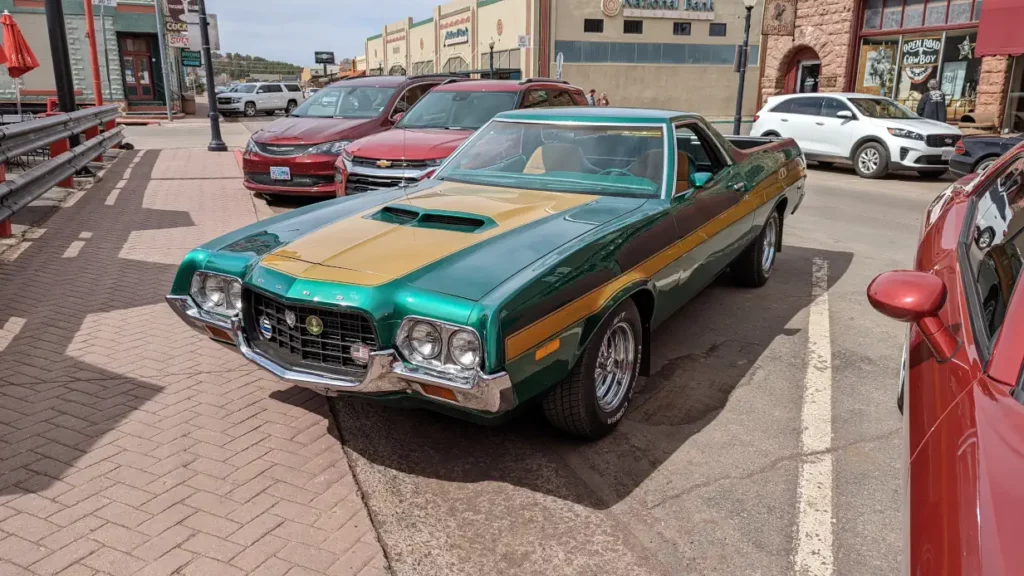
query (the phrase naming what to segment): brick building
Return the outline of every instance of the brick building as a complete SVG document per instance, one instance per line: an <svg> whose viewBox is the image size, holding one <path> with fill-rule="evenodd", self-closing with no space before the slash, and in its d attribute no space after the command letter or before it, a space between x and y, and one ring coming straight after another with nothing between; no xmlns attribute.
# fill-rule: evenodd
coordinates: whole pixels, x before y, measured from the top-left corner
<svg viewBox="0 0 1024 576"><path fill-rule="evenodd" d="M1024 130L1024 108L1021 97L1024 66L1020 48L1007 44L996 29L1008 13L983 11L983 0L767 0L763 30L764 63L760 85L760 99L785 92L842 91L877 94L891 97L913 109L927 88L928 80L937 79L946 95L950 122L975 121L1010 130ZM1024 1L1002 0L998 4L1020 5L1018 16L1024 19Z"/></svg>

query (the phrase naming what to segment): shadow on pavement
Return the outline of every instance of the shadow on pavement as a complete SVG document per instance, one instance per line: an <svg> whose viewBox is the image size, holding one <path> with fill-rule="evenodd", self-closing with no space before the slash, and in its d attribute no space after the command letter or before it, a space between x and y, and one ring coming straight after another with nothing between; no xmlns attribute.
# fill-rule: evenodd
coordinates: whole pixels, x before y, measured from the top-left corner
<svg viewBox="0 0 1024 576"><path fill-rule="evenodd" d="M46 232L26 246L15 261L0 260L0 504L9 503L14 497L30 493L42 495L64 505L73 505L113 483L96 478L104 471L86 469L110 455L97 448L124 436L114 431L129 414L147 404L162 388L159 384L107 371L95 364L124 366L126 372L138 372L140 359L130 350L113 347L119 335L140 333L133 346L146 346L144 321L115 325L97 318L106 313L139 308L161 303L177 266L119 258L133 231L193 226L188 212L150 209L143 206L144 193L159 152L146 153L133 170L115 205L104 202L139 152L124 154L73 208L61 210L46 223Z"/></svg>
<svg viewBox="0 0 1024 576"><path fill-rule="evenodd" d="M346 448L375 465L398 472L453 483L504 482L595 509L608 509L634 491L688 440L717 418L734 390L757 366L757 361L776 338L794 336L806 329L787 327L811 302L812 265L817 258L829 261L829 286L844 276L854 256L850 253L787 246L780 256L772 281L760 290L735 288L724 277L668 319L654 334L652 375L638 384L633 403L619 428L605 439L589 444L565 437L545 422L538 409L528 412L506 424L487 428L425 411L395 410L364 402L340 399L332 400ZM567 461L585 462L586 474L600 475L600 483L582 476ZM801 357L791 360L801 366L806 360Z"/></svg>
<svg viewBox="0 0 1024 576"><path fill-rule="evenodd" d="M952 182L958 178L948 171L938 175L932 176L922 176L914 171L899 172L891 172L880 179L884 181L930 182L942 181ZM837 163L826 165L810 160L808 165L809 171L813 171L858 177L851 163Z"/></svg>

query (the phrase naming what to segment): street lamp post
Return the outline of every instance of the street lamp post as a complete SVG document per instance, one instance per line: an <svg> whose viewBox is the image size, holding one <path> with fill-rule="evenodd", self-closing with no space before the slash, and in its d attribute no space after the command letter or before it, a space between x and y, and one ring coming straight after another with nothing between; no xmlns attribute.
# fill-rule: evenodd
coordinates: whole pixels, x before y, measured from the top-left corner
<svg viewBox="0 0 1024 576"><path fill-rule="evenodd" d="M209 35L207 13L204 0L198 0L199 14L199 22L202 45L202 56L205 68L207 95L209 103L209 115L211 127L211 139L207 150L220 152L227 151L227 147L222 138L219 122L219 115L216 98L215 82L213 69Z"/></svg>
<svg viewBox="0 0 1024 576"><path fill-rule="evenodd" d="M746 11L745 18L744 37L742 46L739 57L739 77L734 122L734 135L739 135L741 130L742 108L747 60L749 45L750 27L752 12L757 0L742 0Z"/></svg>
<svg viewBox="0 0 1024 576"><path fill-rule="evenodd" d="M494 53L495 42L492 39L489 43L489 78L494 80L494 70L495 70L493 57Z"/></svg>

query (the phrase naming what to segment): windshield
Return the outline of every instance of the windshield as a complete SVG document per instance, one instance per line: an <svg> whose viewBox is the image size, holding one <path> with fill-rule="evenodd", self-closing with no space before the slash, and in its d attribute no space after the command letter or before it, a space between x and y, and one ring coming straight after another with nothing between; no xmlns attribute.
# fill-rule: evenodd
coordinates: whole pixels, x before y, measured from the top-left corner
<svg viewBox="0 0 1024 576"><path fill-rule="evenodd" d="M395 91L393 87L354 86L341 86L320 89L294 111L290 116L299 117L330 118L372 118L379 115L387 104Z"/></svg>
<svg viewBox="0 0 1024 576"><path fill-rule="evenodd" d="M514 109L517 93L513 92L430 92L417 103L403 118L398 125L399 128L439 128L477 130L494 117L497 113Z"/></svg>
<svg viewBox="0 0 1024 576"><path fill-rule="evenodd" d="M644 197L660 197L664 178L664 129L660 127L639 127L592 125L567 125L494 121L475 133L437 175L436 179L491 186L575 193Z"/></svg>
<svg viewBox="0 0 1024 576"><path fill-rule="evenodd" d="M889 99L877 98L850 98L849 100L858 110L862 114L870 118L889 119L915 119L919 117L911 111L894 101Z"/></svg>
<svg viewBox="0 0 1024 576"><path fill-rule="evenodd" d="M236 86L231 90L232 92L249 93L254 93L257 87L255 84L242 84Z"/></svg>

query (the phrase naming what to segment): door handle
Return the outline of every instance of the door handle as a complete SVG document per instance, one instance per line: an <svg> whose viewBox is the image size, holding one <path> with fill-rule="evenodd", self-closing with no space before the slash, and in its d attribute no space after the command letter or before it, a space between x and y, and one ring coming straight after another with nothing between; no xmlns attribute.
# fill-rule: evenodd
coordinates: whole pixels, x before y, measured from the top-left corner
<svg viewBox="0 0 1024 576"><path fill-rule="evenodd" d="M742 192L746 190L746 184L743 182L739 182L730 186L731 189L738 192Z"/></svg>
<svg viewBox="0 0 1024 576"><path fill-rule="evenodd" d="M824 126L824 123L822 122L815 122L816 125L820 126Z"/></svg>
<svg viewBox="0 0 1024 576"><path fill-rule="evenodd" d="M780 121L783 122L788 122L789 120L785 118L781 118Z"/></svg>

